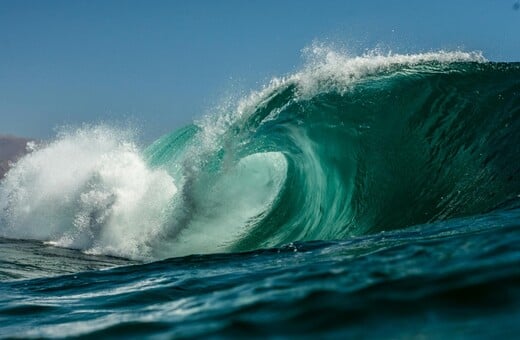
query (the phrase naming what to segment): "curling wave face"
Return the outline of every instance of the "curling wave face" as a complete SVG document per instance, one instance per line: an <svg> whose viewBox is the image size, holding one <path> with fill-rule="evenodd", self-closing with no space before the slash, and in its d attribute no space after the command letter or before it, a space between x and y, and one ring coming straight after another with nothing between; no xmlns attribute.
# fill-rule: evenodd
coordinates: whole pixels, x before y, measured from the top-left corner
<svg viewBox="0 0 520 340"><path fill-rule="evenodd" d="M87 127L59 135L53 142L40 146L13 166L0 186L0 237L37 239L87 251L143 259L163 258L188 254L245 250L277 246L295 241L338 239L497 210L518 207L520 165L512 161L520 157L520 64L489 63L475 53L443 52L413 55L370 55L352 58L325 48L310 48L311 58L303 70L285 78L275 79L263 89L253 93L236 104L161 138L142 151L134 145L131 135L105 126Z"/></svg>

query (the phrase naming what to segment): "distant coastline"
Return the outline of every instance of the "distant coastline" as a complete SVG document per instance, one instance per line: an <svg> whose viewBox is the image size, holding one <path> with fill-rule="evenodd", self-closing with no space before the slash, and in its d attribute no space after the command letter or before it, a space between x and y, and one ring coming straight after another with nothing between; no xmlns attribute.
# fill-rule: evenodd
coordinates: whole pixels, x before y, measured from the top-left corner
<svg viewBox="0 0 520 340"><path fill-rule="evenodd" d="M22 156L28 152L26 148L27 144L31 139L9 135L0 135L0 180L4 177L6 172L9 170L9 163L18 160Z"/></svg>

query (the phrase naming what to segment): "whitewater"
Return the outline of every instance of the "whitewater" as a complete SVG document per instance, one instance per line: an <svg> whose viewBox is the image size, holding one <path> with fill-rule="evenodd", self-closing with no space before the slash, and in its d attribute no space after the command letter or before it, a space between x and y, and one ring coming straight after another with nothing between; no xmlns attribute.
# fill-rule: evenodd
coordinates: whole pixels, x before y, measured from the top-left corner
<svg viewBox="0 0 520 340"><path fill-rule="evenodd" d="M143 147L135 131L103 124L62 129L53 140L29 145L29 153L14 164L0 183L0 298L0 335L19 337L106 336L131 335L181 337L206 336L378 336L409 337L425 334L429 337L476 335L490 336L518 334L520 262L520 64L490 62L477 52L444 51L405 55L374 52L356 57L319 45L305 49L307 61L299 71L273 80L239 100L216 107L212 113ZM504 326L481 331L482 322Z"/></svg>

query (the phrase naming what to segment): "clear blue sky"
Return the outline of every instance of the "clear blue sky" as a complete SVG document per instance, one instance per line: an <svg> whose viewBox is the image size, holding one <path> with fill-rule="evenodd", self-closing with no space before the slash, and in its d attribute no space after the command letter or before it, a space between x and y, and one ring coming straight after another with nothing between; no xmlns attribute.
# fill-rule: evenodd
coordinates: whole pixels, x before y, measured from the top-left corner
<svg viewBox="0 0 520 340"><path fill-rule="evenodd" d="M275 0L249 1L245 0L169 1L48 1L0 0L0 132L39 138L49 138L56 126L107 121L132 121L140 126L144 140L153 139L211 111L211 107L227 94L258 87L273 76L289 73L302 64L301 49L315 41L340 45L355 53L378 46L397 52L416 52L441 49L481 50L488 59L500 61L520 61L520 11L512 9L516 0L409 0L335 1Z"/></svg>

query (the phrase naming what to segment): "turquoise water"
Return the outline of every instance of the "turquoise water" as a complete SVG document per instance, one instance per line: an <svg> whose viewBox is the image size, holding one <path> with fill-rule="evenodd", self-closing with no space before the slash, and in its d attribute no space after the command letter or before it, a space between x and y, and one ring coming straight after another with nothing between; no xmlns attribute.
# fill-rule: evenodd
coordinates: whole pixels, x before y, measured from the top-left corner
<svg viewBox="0 0 520 340"><path fill-rule="evenodd" d="M209 116L161 138L144 148L133 142L132 132L99 125L61 132L53 141L33 147L33 151L14 165L0 185L0 335L11 337L115 336L186 337L202 336L231 337L299 336L310 337L471 337L513 336L519 333L520 285L520 63L490 63L478 54L461 52L353 57L318 47L301 71L273 81L260 90L216 108Z"/></svg>

